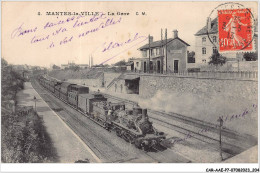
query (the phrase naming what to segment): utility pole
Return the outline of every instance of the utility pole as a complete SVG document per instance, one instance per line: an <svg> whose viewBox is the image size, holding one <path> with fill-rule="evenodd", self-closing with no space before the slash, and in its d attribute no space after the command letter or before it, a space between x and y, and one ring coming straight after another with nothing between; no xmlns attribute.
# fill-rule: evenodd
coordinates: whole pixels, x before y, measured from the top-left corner
<svg viewBox="0 0 260 173"><path fill-rule="evenodd" d="M150 53L151 55L150 48L150 43L151 45L150 40L150 33L148 37L149 39L149 54L148 67L148 73L150 73L150 55L151 57Z"/></svg>
<svg viewBox="0 0 260 173"><path fill-rule="evenodd" d="M240 70L239 58L238 59L238 73Z"/></svg>
<svg viewBox="0 0 260 173"><path fill-rule="evenodd" d="M35 113L36 111L36 100L37 100L35 96L34 95L35 107Z"/></svg>
<svg viewBox="0 0 260 173"><path fill-rule="evenodd" d="M162 65L161 63L162 68L160 72L161 73L163 73L164 68L163 70L164 62L164 57L163 44L163 30L161 27L161 45L162 43L161 52L163 57L162 60Z"/></svg>
<svg viewBox="0 0 260 173"><path fill-rule="evenodd" d="M89 69L91 67L90 60L90 55L89 58Z"/></svg>
<svg viewBox="0 0 260 173"><path fill-rule="evenodd" d="M165 54L166 62L166 75L167 73L167 67L168 69L167 64L167 27L165 30L165 34L166 46L165 44L166 48Z"/></svg>
<svg viewBox="0 0 260 173"><path fill-rule="evenodd" d="M91 53L91 68L93 65L93 57Z"/></svg>
<svg viewBox="0 0 260 173"><path fill-rule="evenodd" d="M222 141L221 132L223 124L223 120L220 116L218 120L216 120L220 123L219 130L219 146L220 150L219 148L221 160L223 161L222 150Z"/></svg>

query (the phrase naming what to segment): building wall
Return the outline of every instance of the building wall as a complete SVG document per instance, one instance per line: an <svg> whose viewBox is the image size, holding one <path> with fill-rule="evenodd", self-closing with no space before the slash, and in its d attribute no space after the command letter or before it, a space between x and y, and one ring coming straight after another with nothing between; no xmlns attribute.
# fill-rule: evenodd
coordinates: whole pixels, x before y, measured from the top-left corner
<svg viewBox="0 0 260 173"><path fill-rule="evenodd" d="M234 119L235 121L225 122L225 126L229 129L234 130L242 134L246 134L257 135L257 122L258 117L256 107L254 107L258 102L258 81L242 80L235 80L205 79L182 77L159 75L154 76L154 75L145 74L140 76L140 82L139 93L140 97L139 102L140 106L158 110L168 111L191 117L205 121L217 124L217 119L221 116L226 116L230 117L234 115L242 114L246 110L250 111L255 110L252 114L249 114L242 118ZM243 127L239 126L243 124Z"/></svg>
<svg viewBox="0 0 260 173"><path fill-rule="evenodd" d="M167 70L170 71L174 72L174 60L178 60L178 71L184 71L186 70L187 62L187 45L177 39L167 44ZM162 48L153 48L152 50L153 52L150 57L152 62L152 60L152 58L153 58L164 55L163 54L163 52L166 52L166 48L165 46ZM163 68L165 72L166 66L166 56L163 57L163 63L162 60L160 60L158 61L161 61L161 69L163 66ZM149 56L147 49L140 52L142 52L143 58L148 58ZM154 61L153 62L154 63L156 62L156 64L152 64L154 65L156 72L157 66L157 61L158 60ZM148 69L148 61L146 61L147 67L146 69ZM142 69L137 69L143 71L143 66L142 64ZM144 59L142 62L143 63Z"/></svg>
<svg viewBox="0 0 260 173"><path fill-rule="evenodd" d="M84 85L92 87L102 87L103 81L103 76L102 74L99 78L93 79L68 79L67 81L72 83Z"/></svg>
<svg viewBox="0 0 260 173"><path fill-rule="evenodd" d="M161 58L157 58L152 60L153 64L153 72L156 73L163 73L162 69L163 65L163 57L159 57ZM158 62L159 64L159 69L158 66Z"/></svg>
<svg viewBox="0 0 260 173"><path fill-rule="evenodd" d="M218 39L218 34L210 34L209 36L207 35L196 36L195 41L195 52L196 64L199 65L208 65L208 63L210 60L210 58L213 53L213 47L216 47L218 51L219 46ZM222 55L228 58L235 58L237 57L236 53L222 53ZM206 54L202 54L202 48L205 47L206 49ZM214 42L212 43L214 35L216 38L216 42ZM205 38L206 40L204 43L202 40L202 38ZM210 36L210 40L209 38Z"/></svg>
<svg viewBox="0 0 260 173"><path fill-rule="evenodd" d="M134 65L134 71L136 69L138 71L142 70L142 60L140 59L141 60L136 59L134 61L133 59Z"/></svg>
<svg viewBox="0 0 260 173"><path fill-rule="evenodd" d="M211 65L205 66L196 66L196 68L200 68L200 71L232 71L238 72L236 71L258 71L258 61L247 61L243 60L243 61L228 61L222 66L218 66L218 67Z"/></svg>
<svg viewBox="0 0 260 173"><path fill-rule="evenodd" d="M183 43L177 40L173 40L167 47L167 63L168 69L170 69L173 73L174 69L174 60L178 60L178 70L180 71L184 71L186 70L187 58L187 46ZM164 61L166 62L166 60L164 57Z"/></svg>
<svg viewBox="0 0 260 173"><path fill-rule="evenodd" d="M111 73L113 72L109 73L111 72L107 73L109 72L104 72L104 86L107 87L113 80L121 75L121 73Z"/></svg>
<svg viewBox="0 0 260 173"><path fill-rule="evenodd" d="M243 80L233 80L207 79L203 79L184 77L171 76L159 75L140 75L140 80L139 95L143 98L151 98L155 95L158 90L170 90L174 92L181 93L189 93L196 94L202 96L209 97L210 95L219 94L225 96L230 96L235 99L240 99L256 101L257 103L257 81Z"/></svg>
<svg viewBox="0 0 260 173"><path fill-rule="evenodd" d="M163 51L165 51L164 48L160 47L155 47L157 48L151 48L150 58L157 57L159 55L163 55ZM149 58L149 53L148 49L144 50L141 51L143 59L144 58Z"/></svg>
<svg viewBox="0 0 260 173"><path fill-rule="evenodd" d="M218 48L218 34L210 34L211 42L210 39L209 40L208 35L204 35L196 36L195 41L195 52L196 64L201 65L206 64L204 65L208 65L209 60L210 62L210 57L213 53L213 47L217 46L216 47ZM206 54L202 54L202 48L205 47L206 49ZM214 35L216 38L216 42L212 43ZM204 42L202 42L202 38L204 38L207 40Z"/></svg>
<svg viewBox="0 0 260 173"><path fill-rule="evenodd" d="M120 79L116 81L112 84L112 86L108 88L108 92L109 91L111 92L122 93L126 94L127 92L127 87L125 85L125 80L121 79Z"/></svg>
<svg viewBox="0 0 260 173"><path fill-rule="evenodd" d="M131 65L127 65L127 69L125 70L130 71L131 71Z"/></svg>
<svg viewBox="0 0 260 173"><path fill-rule="evenodd" d="M210 60L210 57L213 53L213 47L217 47L218 50L219 46L218 39L218 34L211 34L210 33L211 42L207 35L195 36L195 66L198 67L204 66L207 65ZM240 61L244 60L243 59L243 53L221 53L222 55L226 57L229 62L229 59L239 58ZM257 51L257 44L258 46L257 38L254 38L254 40L253 44L255 45ZM205 47L206 49L206 54L202 54L202 48ZM217 42L212 43L213 39L213 36L216 36L216 40ZM207 41L203 42L202 43L202 38L205 37ZM203 60L207 60L205 61L203 63ZM228 68L224 70L229 70ZM234 61L233 59L232 61ZM235 61L234 63L236 63ZM249 68L248 70L250 70Z"/></svg>

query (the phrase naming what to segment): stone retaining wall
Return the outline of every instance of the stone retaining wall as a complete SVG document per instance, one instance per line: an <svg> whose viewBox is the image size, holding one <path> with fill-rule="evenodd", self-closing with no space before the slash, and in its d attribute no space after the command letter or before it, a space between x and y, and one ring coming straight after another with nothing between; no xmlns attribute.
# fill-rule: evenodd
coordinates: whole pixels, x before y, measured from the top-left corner
<svg viewBox="0 0 260 173"><path fill-rule="evenodd" d="M140 75L140 96L143 98L149 98L153 97L158 90L170 90L174 92L181 93L191 93L197 95L202 95L208 97L215 95L224 95L228 97L231 97L235 99L244 99L253 101L257 101L257 88L258 82L249 80L236 80L232 79L232 80L219 79L195 78L168 76L161 75L157 76L149 75Z"/></svg>
<svg viewBox="0 0 260 173"><path fill-rule="evenodd" d="M103 76L102 74L99 78L95 79L68 79L67 81L72 83L84 85L94 87L102 87L103 81Z"/></svg>
<svg viewBox="0 0 260 173"><path fill-rule="evenodd" d="M112 81L113 80L121 75L121 73L116 73L108 72L104 72L104 83L106 88Z"/></svg>
<svg viewBox="0 0 260 173"><path fill-rule="evenodd" d="M249 112L245 118L235 118L230 121L225 122L224 126L228 128L244 134L249 134L257 137L258 118L257 114L258 94L258 81L250 80L243 80L207 79L167 76L162 75L158 76L150 75L140 75L140 88L139 92L141 100L139 102L141 106L157 110L162 110L168 112L172 112L217 124L217 120L220 116L227 117L239 117L243 112L247 111Z"/></svg>

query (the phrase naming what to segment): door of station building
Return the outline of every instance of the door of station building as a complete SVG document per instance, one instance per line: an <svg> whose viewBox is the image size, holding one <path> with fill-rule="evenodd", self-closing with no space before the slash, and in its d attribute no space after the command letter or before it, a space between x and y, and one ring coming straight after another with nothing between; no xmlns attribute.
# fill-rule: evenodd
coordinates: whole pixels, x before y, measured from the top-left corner
<svg viewBox="0 0 260 173"><path fill-rule="evenodd" d="M179 60L174 60L174 73L178 73L178 66Z"/></svg>
<svg viewBox="0 0 260 173"><path fill-rule="evenodd" d="M145 61L144 64L144 73L146 73L146 66L147 66Z"/></svg>
<svg viewBox="0 0 260 173"><path fill-rule="evenodd" d="M161 66L160 61L157 61L157 73L161 73Z"/></svg>

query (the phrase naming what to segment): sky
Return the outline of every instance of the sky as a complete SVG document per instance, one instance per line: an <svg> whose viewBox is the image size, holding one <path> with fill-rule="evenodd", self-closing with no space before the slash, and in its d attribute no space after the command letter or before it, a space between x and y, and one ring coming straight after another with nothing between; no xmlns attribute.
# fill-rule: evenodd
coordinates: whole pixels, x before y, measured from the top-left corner
<svg viewBox="0 0 260 173"><path fill-rule="evenodd" d="M215 17L215 8L225 2L203 2L2 2L2 57L12 64L24 64L48 67L53 64L59 65L74 62L80 64L89 64L89 56L92 56L94 64L112 64L124 59L127 60L132 57L139 58L141 54L138 48L148 43L147 38L149 34L154 37L154 40L161 40L161 29L165 32L166 27L168 32L168 38L173 37L172 31L177 29L179 37L190 45L189 50L194 52L195 48L195 38L194 34L206 24L207 17ZM74 13L87 12L101 12L94 19L92 15L87 16L73 15L46 15L46 12L70 12ZM256 19L257 13L257 2L237 2L246 8L251 8ZM117 15L117 12L124 13L129 13L129 15ZM113 13L116 15L108 15L108 13ZM145 12L144 16L141 12ZM137 11L139 15L136 15Z"/></svg>

